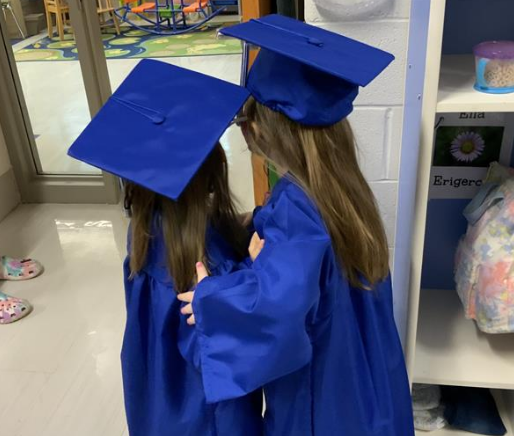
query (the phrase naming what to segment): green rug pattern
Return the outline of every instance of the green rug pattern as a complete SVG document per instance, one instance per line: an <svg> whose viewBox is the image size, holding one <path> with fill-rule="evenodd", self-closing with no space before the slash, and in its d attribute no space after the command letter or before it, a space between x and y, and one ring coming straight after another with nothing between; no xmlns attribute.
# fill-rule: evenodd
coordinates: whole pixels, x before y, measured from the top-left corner
<svg viewBox="0 0 514 436"><path fill-rule="evenodd" d="M218 29L227 25L222 23L214 27L208 26L182 35L166 36L161 36L150 34L141 30L129 28L122 28L122 34L118 36L113 28L106 28L102 30L103 42L106 59L147 58L179 57L188 56L214 55L241 54L241 45L239 40L228 38L217 39L216 34ZM75 61L79 59L74 36L71 32L67 32L62 42L56 34L52 38L46 37L33 44L15 52L16 62L35 61Z"/></svg>

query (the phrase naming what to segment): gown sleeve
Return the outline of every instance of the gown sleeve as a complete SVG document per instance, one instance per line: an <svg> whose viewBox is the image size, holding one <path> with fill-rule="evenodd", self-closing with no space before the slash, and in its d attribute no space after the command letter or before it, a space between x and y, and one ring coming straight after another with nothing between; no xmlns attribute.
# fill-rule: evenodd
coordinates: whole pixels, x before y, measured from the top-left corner
<svg viewBox="0 0 514 436"><path fill-rule="evenodd" d="M263 250L251 267L224 276L207 278L198 285L193 302L198 337L199 355L196 360L201 368L207 402L211 403L243 396L271 381L298 370L310 362L312 354L312 348L308 330L310 315L315 311L320 295L320 277L323 259L330 247L330 240L323 226L305 206L296 204L286 195L282 195L274 205L274 209L260 231L266 242Z"/></svg>
<svg viewBox="0 0 514 436"><path fill-rule="evenodd" d="M187 324L187 317L183 316L180 316L178 335L178 347L182 356L187 362L195 367L199 371L201 371L200 348L198 338L198 332L196 328L191 328L191 326ZM214 267L211 271L214 270L215 276L226 275L243 268L247 268L251 264L251 260L244 259L243 261L237 262L230 260L226 260Z"/></svg>

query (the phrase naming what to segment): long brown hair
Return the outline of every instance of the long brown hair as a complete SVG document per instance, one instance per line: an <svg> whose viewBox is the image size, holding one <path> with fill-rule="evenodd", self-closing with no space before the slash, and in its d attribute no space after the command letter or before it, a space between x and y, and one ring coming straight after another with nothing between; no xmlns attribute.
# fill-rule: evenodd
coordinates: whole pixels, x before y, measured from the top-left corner
<svg viewBox="0 0 514 436"><path fill-rule="evenodd" d="M389 268L387 239L374 196L358 165L356 146L350 124L346 119L327 127L311 127L298 124L279 112L275 112L251 98L243 109L248 120L245 133L251 150L262 155L268 160L286 169L313 200L321 214L331 238L335 252L352 286L368 288L388 275Z"/></svg>
<svg viewBox="0 0 514 436"><path fill-rule="evenodd" d="M206 233L209 225L215 228L240 257L245 256L247 247L247 233L238 219L235 206L230 194L228 179L228 170L226 156L222 147L219 143L203 164L177 201L172 200L133 183L127 183L125 193L125 201L132 211L131 226L132 238L130 256L131 277L140 272L147 262L148 251L153 235L151 230L156 216L160 221L166 246L167 264L177 292L181 293L189 290L194 283L196 262L206 260Z"/></svg>

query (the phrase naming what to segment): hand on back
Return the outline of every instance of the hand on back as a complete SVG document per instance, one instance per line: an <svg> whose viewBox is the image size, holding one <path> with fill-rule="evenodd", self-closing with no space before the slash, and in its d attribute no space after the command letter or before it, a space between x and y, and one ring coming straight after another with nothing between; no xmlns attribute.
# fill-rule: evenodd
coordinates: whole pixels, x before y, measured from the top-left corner
<svg viewBox="0 0 514 436"><path fill-rule="evenodd" d="M176 295L178 299L186 304L181 310L181 314L188 316L187 321L189 325L195 325L195 317L192 303L194 299L194 290ZM252 237L248 249L250 257L254 262L264 247L265 240L260 238L257 232L255 232ZM207 270L202 262L198 262L196 265L197 275L197 283L199 283L209 276Z"/></svg>
<svg viewBox="0 0 514 436"><path fill-rule="evenodd" d="M254 262L262 250L264 246L265 242L265 240L260 238L257 232L255 232L252 237L248 249L250 257Z"/></svg>

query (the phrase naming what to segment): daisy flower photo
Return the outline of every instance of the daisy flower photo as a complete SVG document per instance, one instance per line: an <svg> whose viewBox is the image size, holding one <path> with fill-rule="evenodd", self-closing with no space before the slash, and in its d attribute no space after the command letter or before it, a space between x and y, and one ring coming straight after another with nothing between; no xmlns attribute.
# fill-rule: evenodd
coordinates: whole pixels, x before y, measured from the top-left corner
<svg viewBox="0 0 514 436"><path fill-rule="evenodd" d="M481 156L485 147L485 141L479 134L471 131L467 131L457 135L451 143L451 155L457 160L463 162L471 162Z"/></svg>
<svg viewBox="0 0 514 436"><path fill-rule="evenodd" d="M464 167L487 168L491 162L499 161L504 132L504 126L439 126L436 131L434 149L433 165L437 167Z"/></svg>

